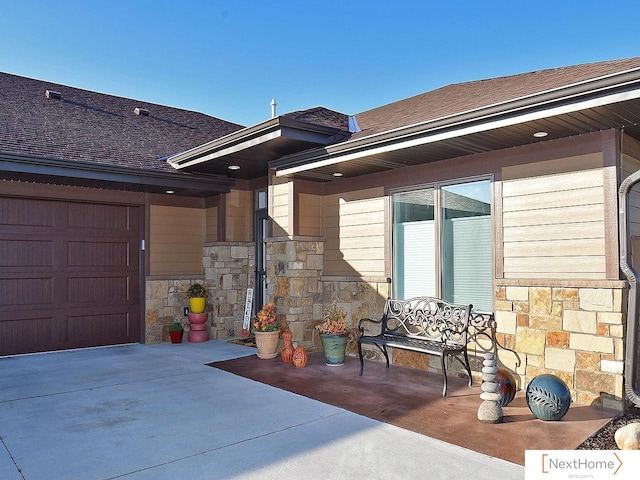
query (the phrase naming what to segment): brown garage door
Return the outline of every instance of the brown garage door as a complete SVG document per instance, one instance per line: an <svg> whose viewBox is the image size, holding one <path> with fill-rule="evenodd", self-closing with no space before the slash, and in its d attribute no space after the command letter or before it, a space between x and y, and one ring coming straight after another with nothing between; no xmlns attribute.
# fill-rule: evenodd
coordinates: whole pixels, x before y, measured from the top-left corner
<svg viewBox="0 0 640 480"><path fill-rule="evenodd" d="M140 341L140 295L139 291L140 235L140 208L136 207L0 197L0 355L136 342Z"/></svg>

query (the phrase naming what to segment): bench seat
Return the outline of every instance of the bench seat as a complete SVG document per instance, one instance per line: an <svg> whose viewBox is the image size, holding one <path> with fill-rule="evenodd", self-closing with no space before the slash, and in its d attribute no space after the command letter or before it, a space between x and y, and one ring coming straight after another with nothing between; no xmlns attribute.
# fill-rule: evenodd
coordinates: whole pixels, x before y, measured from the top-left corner
<svg viewBox="0 0 640 480"><path fill-rule="evenodd" d="M417 297L406 300L387 299L383 315L380 320L367 318L360 319L358 323L359 334L358 341L358 350L360 361L360 375L362 375L364 366L362 344L375 345L384 355L389 368L389 358L387 347L409 350L440 356L444 380L443 396L446 396L447 384L446 361L447 357L455 358L463 365L469 376L469 386L473 385L467 349L469 321L472 305L454 304L434 297ZM371 329L379 330L378 333L371 333Z"/></svg>

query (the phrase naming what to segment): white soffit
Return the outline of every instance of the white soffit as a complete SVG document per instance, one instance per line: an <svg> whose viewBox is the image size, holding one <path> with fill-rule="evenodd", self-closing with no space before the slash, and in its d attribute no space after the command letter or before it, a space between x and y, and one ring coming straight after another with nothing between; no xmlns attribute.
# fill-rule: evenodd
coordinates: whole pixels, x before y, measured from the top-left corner
<svg viewBox="0 0 640 480"><path fill-rule="evenodd" d="M427 130L421 137L349 153L339 154L334 157L276 171L276 176L280 177L344 162L368 156L390 152L472 134L524 123L550 117L635 99L640 98L640 88L629 91L607 95L598 98L586 100L533 112L513 116L509 118L494 120L489 119L497 115L486 117L488 121L483 123L466 127L462 126L466 123L482 120L482 116L460 123L460 128L440 133L431 133ZM433 130L456 126L455 122ZM506 110L498 114L502 115L511 113L514 111ZM344 147L348 146L349 142L345 142ZM536 107L535 103L528 108Z"/></svg>
<svg viewBox="0 0 640 480"><path fill-rule="evenodd" d="M182 157L188 156L191 151L186 151L168 158L167 162L177 169L181 169L214 159L222 157L231 154L236 153L269 141L279 137L283 134L281 129L276 130L225 148L213 152L184 163L175 163Z"/></svg>

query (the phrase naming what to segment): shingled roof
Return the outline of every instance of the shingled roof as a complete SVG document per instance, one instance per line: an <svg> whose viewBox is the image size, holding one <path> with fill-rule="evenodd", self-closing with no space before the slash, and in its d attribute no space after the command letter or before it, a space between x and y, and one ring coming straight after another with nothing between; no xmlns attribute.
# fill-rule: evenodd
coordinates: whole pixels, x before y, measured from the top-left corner
<svg viewBox="0 0 640 480"><path fill-rule="evenodd" d="M292 154L271 162L270 167L276 170L276 176L295 175L311 179L329 181L337 171L343 177L350 177L528 144L536 142L612 129L624 130L626 134L640 140L640 58L631 58L550 69L497 78L454 84L353 115L360 130L325 147ZM535 132L543 132L544 137L534 137Z"/></svg>
<svg viewBox="0 0 640 480"><path fill-rule="evenodd" d="M354 139L458 114L555 89L569 85L635 68L640 68L640 57L627 59L617 60L548 69L514 75L454 84L356 114L355 116L361 131L351 138Z"/></svg>
<svg viewBox="0 0 640 480"><path fill-rule="evenodd" d="M73 161L88 164L99 164L176 173L172 167L162 160L168 156L243 128L243 126L196 112L94 92L0 72L0 153ZM61 99L48 98L45 94L46 90L61 93Z"/></svg>

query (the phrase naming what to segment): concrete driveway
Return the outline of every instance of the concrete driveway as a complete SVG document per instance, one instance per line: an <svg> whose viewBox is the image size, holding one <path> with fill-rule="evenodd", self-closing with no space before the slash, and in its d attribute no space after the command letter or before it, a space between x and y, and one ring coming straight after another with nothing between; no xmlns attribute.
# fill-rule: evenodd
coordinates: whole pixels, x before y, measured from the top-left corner
<svg viewBox="0 0 640 480"><path fill-rule="evenodd" d="M465 478L503 480L524 478L523 467L461 448L210 367L204 363L255 354L255 349L220 341L192 344L132 345L0 358L0 480L73 480L113 479L142 480L283 479L297 474L307 479L442 479Z"/></svg>

